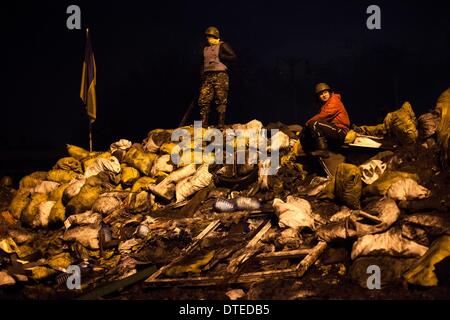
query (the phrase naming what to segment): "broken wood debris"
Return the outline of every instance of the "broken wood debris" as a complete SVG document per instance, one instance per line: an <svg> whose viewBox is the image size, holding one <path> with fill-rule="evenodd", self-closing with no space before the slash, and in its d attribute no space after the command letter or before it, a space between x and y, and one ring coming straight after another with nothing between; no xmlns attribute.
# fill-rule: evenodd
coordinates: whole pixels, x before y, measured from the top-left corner
<svg viewBox="0 0 450 320"><path fill-rule="evenodd" d="M296 267L280 270L273 270L267 271L246 273L238 275L234 275L205 277L174 278L162 279L148 279L146 282L147 285L156 287L167 286L189 287L202 286L213 286L220 285L225 283L230 284L256 282L268 279L297 278L302 277L305 273L317 260L327 247L326 242L320 241Z"/></svg>

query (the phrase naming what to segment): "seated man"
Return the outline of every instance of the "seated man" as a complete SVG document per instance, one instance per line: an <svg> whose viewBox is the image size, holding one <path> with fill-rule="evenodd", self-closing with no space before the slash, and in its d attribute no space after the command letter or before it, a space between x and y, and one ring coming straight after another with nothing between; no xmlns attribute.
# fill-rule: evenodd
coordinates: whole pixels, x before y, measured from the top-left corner
<svg viewBox="0 0 450 320"><path fill-rule="evenodd" d="M328 156L327 147L328 146L327 142L330 142L336 145L342 145L349 130L350 122L348 114L341 100L341 96L333 91L326 83L318 83L315 88L315 93L316 93L321 106L320 112L307 121L306 125L309 130L309 133L315 142L316 151L315 151L310 154L317 156L326 157Z"/></svg>

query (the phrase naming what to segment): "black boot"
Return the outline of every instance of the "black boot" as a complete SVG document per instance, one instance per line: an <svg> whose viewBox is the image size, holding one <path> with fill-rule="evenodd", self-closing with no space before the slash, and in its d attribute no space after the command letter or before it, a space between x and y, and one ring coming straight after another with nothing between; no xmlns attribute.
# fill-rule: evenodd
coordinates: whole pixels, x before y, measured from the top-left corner
<svg viewBox="0 0 450 320"><path fill-rule="evenodd" d="M224 121L225 123L225 114L224 112L220 112L219 114L218 123L218 127L219 129L223 129L225 124Z"/></svg>
<svg viewBox="0 0 450 320"><path fill-rule="evenodd" d="M316 140L316 150L311 153L313 156L317 156L323 158L328 158L329 156L327 145L327 141L325 137L318 137Z"/></svg>

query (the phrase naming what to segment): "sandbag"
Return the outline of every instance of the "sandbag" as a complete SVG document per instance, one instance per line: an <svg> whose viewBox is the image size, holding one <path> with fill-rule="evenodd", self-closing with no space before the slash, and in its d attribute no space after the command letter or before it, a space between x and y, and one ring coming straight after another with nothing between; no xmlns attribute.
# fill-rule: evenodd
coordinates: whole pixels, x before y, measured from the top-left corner
<svg viewBox="0 0 450 320"><path fill-rule="evenodd" d="M363 189L363 195L368 196L384 196L387 192L391 186L391 185L400 180L404 178L409 178L415 181L419 180L417 174L410 173L398 171L387 171L376 181L372 184L367 186Z"/></svg>
<svg viewBox="0 0 450 320"><path fill-rule="evenodd" d="M438 279L435 273L435 265L450 256L450 235L445 235L434 242L428 251L404 274L404 278L408 283L416 285L425 286L438 286Z"/></svg>
<svg viewBox="0 0 450 320"><path fill-rule="evenodd" d="M345 163L343 163L338 165L335 177L335 196L337 200L338 200L352 209L360 209L360 200L362 189L362 183L360 170L357 166Z"/></svg>
<svg viewBox="0 0 450 320"><path fill-rule="evenodd" d="M81 160L90 156L90 152L80 147L73 145L67 144L66 147L69 155L77 160Z"/></svg>
<svg viewBox="0 0 450 320"><path fill-rule="evenodd" d="M145 188L155 195L168 201L172 200L175 195L176 185L174 182L172 182L166 178L161 182L157 185L149 185Z"/></svg>
<svg viewBox="0 0 450 320"><path fill-rule="evenodd" d="M19 189L33 188L40 184L42 181L47 180L47 172L42 172L38 171L31 174L22 178L19 183Z"/></svg>
<svg viewBox="0 0 450 320"><path fill-rule="evenodd" d="M51 267L58 270L62 269L66 269L72 264L73 260L70 254L66 252L62 252L47 259L46 264Z"/></svg>
<svg viewBox="0 0 450 320"><path fill-rule="evenodd" d="M358 126L352 125L352 129L358 134L369 136L383 137L387 132L387 130L384 123L372 126L365 126L367 125L362 126Z"/></svg>
<svg viewBox="0 0 450 320"><path fill-rule="evenodd" d="M50 214L53 207L56 203L56 201L46 201L41 203L38 207L37 224L37 226L42 227L47 227L49 223Z"/></svg>
<svg viewBox="0 0 450 320"><path fill-rule="evenodd" d="M381 233L387 230L397 221L400 216L400 210L394 200L387 198L382 199L371 203L363 210L343 210L337 213L330 218L331 222L317 229L317 236L324 241L329 242L356 238L371 234ZM365 216L365 212L366 213L378 219L378 223L366 218Z"/></svg>
<svg viewBox="0 0 450 320"><path fill-rule="evenodd" d="M167 200L171 200L175 194L176 184L181 181L195 174L197 170L195 164L190 164L186 166L171 173L162 181L156 186L149 185L147 189L157 196L161 197Z"/></svg>
<svg viewBox="0 0 450 320"><path fill-rule="evenodd" d="M401 143L405 145L411 144L415 143L418 137L417 120L411 105L409 102L405 102L400 109L394 112L388 113L384 121L384 124L387 130Z"/></svg>
<svg viewBox="0 0 450 320"><path fill-rule="evenodd" d="M132 145L131 141L124 139L120 139L119 141L115 142L110 145L110 150L111 154L118 150L126 150L130 149Z"/></svg>
<svg viewBox="0 0 450 320"><path fill-rule="evenodd" d="M432 136L436 133L440 120L440 115L435 112L429 112L431 113L426 113L422 115L418 118L419 128L419 132L420 136L422 139L426 139Z"/></svg>
<svg viewBox="0 0 450 320"><path fill-rule="evenodd" d="M162 155L156 159L152 168L151 173L152 176L156 176L159 172L164 172L169 173L173 171L174 170L174 166L170 163L171 159L170 155Z"/></svg>
<svg viewBox="0 0 450 320"><path fill-rule="evenodd" d="M282 230L276 238L274 242L275 243L277 247L281 247L286 250L287 249L298 249L303 242L300 235L298 229L291 228L287 228L287 229Z"/></svg>
<svg viewBox="0 0 450 320"><path fill-rule="evenodd" d="M121 183L125 186L131 186L140 178L140 174L138 170L132 167L127 166L126 164L122 164L121 166L122 170L121 175Z"/></svg>
<svg viewBox="0 0 450 320"><path fill-rule="evenodd" d="M450 150L449 146L450 140L450 88L449 88L441 94L438 99L435 110L440 115L440 121L436 132L437 134L437 141L441 151L440 156L441 163L444 168L447 168L450 157Z"/></svg>
<svg viewBox="0 0 450 320"><path fill-rule="evenodd" d="M75 214L87 211L91 209L96 200L100 195L102 191L102 187L98 185L93 186L86 183L81 189L78 195L77 195L70 200L66 207L67 215Z"/></svg>
<svg viewBox="0 0 450 320"><path fill-rule="evenodd" d="M29 227L38 227L39 225L39 205L44 202L48 200L48 195L46 194L36 193L31 196L31 199L28 205L22 213L20 218L21 220L24 224L25 225Z"/></svg>
<svg viewBox="0 0 450 320"><path fill-rule="evenodd" d="M84 177L79 178L81 179L74 180L70 182L64 192L64 201L68 202L71 199L75 196L78 195L82 188L86 182L87 179Z"/></svg>
<svg viewBox="0 0 450 320"><path fill-rule="evenodd" d="M278 131L275 135L271 137L270 142L270 147L268 147L268 151L273 152L278 151L282 149L288 148L290 145L290 141L289 136L284 133L280 131Z"/></svg>
<svg viewBox="0 0 450 320"><path fill-rule="evenodd" d="M88 177L87 182L92 178L96 178L104 188L108 188L111 189L120 184L121 176L122 175L109 171L103 171L98 174L94 176Z"/></svg>
<svg viewBox="0 0 450 320"><path fill-rule="evenodd" d="M275 198L273 202L273 206L278 216L279 220L279 226L282 228L292 228L298 230L302 228L307 227L313 230L315 229L314 224L314 217L312 213L311 205L307 200L292 196L288 196L286 202L285 202L278 198Z"/></svg>
<svg viewBox="0 0 450 320"><path fill-rule="evenodd" d="M140 145L136 144L127 151L123 161L132 167L138 170L143 174L147 176L150 175L153 163L157 157L157 155L149 152L145 152Z"/></svg>
<svg viewBox="0 0 450 320"><path fill-rule="evenodd" d="M42 181L40 184L30 190L33 193L44 193L46 194L51 192L61 185L59 184L61 183L50 181Z"/></svg>
<svg viewBox="0 0 450 320"><path fill-rule="evenodd" d="M183 201L190 196L200 190L210 185L213 177L211 173L209 173L207 164L202 164L199 168L195 174L191 177L186 178L178 183L177 182L176 189L176 201L178 202Z"/></svg>
<svg viewBox="0 0 450 320"><path fill-rule="evenodd" d="M103 215L108 215L112 213L115 210L120 207L121 203L121 201L115 197L114 196L102 195L94 202L92 209L92 211L99 213Z"/></svg>
<svg viewBox="0 0 450 320"><path fill-rule="evenodd" d="M92 224L90 225L77 227L70 229L65 232L63 236L63 240L68 241L75 241L86 247L94 250L99 249L99 232L101 227L100 224Z"/></svg>
<svg viewBox="0 0 450 320"><path fill-rule="evenodd" d="M403 236L411 240L413 240L421 244L428 246L432 240L436 239L444 234L450 234L450 222L447 218L447 213L431 213L418 213L409 215L405 217L402 221L402 232Z"/></svg>
<svg viewBox="0 0 450 320"><path fill-rule="evenodd" d="M121 163L125 155L128 150L132 146L132 142L128 140L124 139L122 139L110 145L110 149L111 155L116 157L119 161Z"/></svg>
<svg viewBox="0 0 450 320"><path fill-rule="evenodd" d="M120 163L119 162L117 158L113 156L112 156L108 158L98 158L89 165L86 169L84 176L87 178L98 174L101 172L105 171L109 171L115 174L116 174L120 173L121 169Z"/></svg>
<svg viewBox="0 0 450 320"><path fill-rule="evenodd" d="M71 182L72 180L77 178L80 175L73 171L64 170L60 169L53 169L48 172L47 180L57 182L62 184Z"/></svg>
<svg viewBox="0 0 450 320"><path fill-rule="evenodd" d="M386 232L381 234L367 235L360 238L354 243L352 250L351 257L353 260L360 256L377 255L386 255L406 257L419 257L425 254L428 249L427 247L420 245L415 242L403 238L400 229L394 228Z"/></svg>
<svg viewBox="0 0 450 320"><path fill-rule="evenodd" d="M52 208L49 215L48 220L48 226L60 227L59 226L65 219L65 214L66 210L63 204L63 197L67 188L68 188L69 184L63 184L56 189L50 193L48 200L51 201L56 201Z"/></svg>
<svg viewBox="0 0 450 320"><path fill-rule="evenodd" d="M345 140L344 138L344 143L347 144L353 143L357 137L357 133L353 130L349 130L346 135Z"/></svg>
<svg viewBox="0 0 450 320"><path fill-rule="evenodd" d="M407 179L402 179L392 184L387 193L388 197L392 199L402 201L409 200L422 199L426 198L430 195L430 191L424 187L419 185L416 181L409 178L405 178Z"/></svg>
<svg viewBox="0 0 450 320"><path fill-rule="evenodd" d="M269 174L269 170L271 166L271 159L269 158L267 159L258 161L258 186L259 186L261 190L268 190L269 188L269 180L268 182Z"/></svg>
<svg viewBox="0 0 450 320"><path fill-rule="evenodd" d="M303 146L302 148L301 141L299 140L294 140L293 144L291 148L291 153L295 156L299 156L304 153Z"/></svg>
<svg viewBox="0 0 450 320"><path fill-rule="evenodd" d="M191 164L187 166L177 170L171 173L164 181L166 181L166 180L170 182L176 183L186 178L191 176L197 172L196 166L195 164Z"/></svg>
<svg viewBox="0 0 450 320"><path fill-rule="evenodd" d="M100 159L108 159L112 156L110 152L93 152L91 155L86 158L85 158L82 160L81 161L84 173L87 169L87 168L97 160Z"/></svg>
<svg viewBox="0 0 450 320"><path fill-rule="evenodd" d="M171 159L174 164L178 167L184 167L193 164L205 164L203 163L211 164L215 162L215 153L205 153L201 150L188 149L182 150L177 147L173 151L171 155Z"/></svg>
<svg viewBox="0 0 450 320"><path fill-rule="evenodd" d="M252 136L259 136L261 135L261 131L263 128L263 124L259 121L255 119L245 124L236 124L232 125L232 129L236 131L238 130L242 130L241 132L246 139L250 138Z"/></svg>
<svg viewBox="0 0 450 320"><path fill-rule="evenodd" d="M51 226L59 227L65 219L66 215L66 209L61 200L58 202L54 202L56 203L52 206L48 219L48 225Z"/></svg>
<svg viewBox="0 0 450 320"><path fill-rule="evenodd" d="M151 185L155 185L156 181L156 179L149 177L141 177L134 183L131 189L131 192L138 192L142 190L142 189L146 189L147 187Z"/></svg>
<svg viewBox="0 0 450 320"><path fill-rule="evenodd" d="M13 198L8 210L16 219L20 219L23 211L29 205L30 201L30 192L29 190L25 188L20 188Z"/></svg>
<svg viewBox="0 0 450 320"><path fill-rule="evenodd" d="M138 193L130 193L126 199L124 201L124 205L126 208L128 213L129 212L135 214L143 212L148 211L150 210L154 202L154 200L153 202L154 196L145 191L142 191Z"/></svg>
<svg viewBox="0 0 450 320"><path fill-rule="evenodd" d="M179 146L178 148L178 143L174 142L167 142L161 145L163 146L160 147L160 151L165 154L171 155L172 153L179 152L180 150Z"/></svg>
<svg viewBox="0 0 450 320"><path fill-rule="evenodd" d="M58 160L54 167L54 169L60 169L64 170L73 171L77 173L82 173L82 169L80 161L76 159L73 157L65 157Z"/></svg>
<svg viewBox="0 0 450 320"><path fill-rule="evenodd" d="M86 211L86 212L69 216L64 222L64 226L67 230L73 226L99 225L100 224L102 220L102 216L98 213L96 213L92 211Z"/></svg>
<svg viewBox="0 0 450 320"><path fill-rule="evenodd" d="M13 277L10 276L7 272L2 270L1 272L0 270L0 287L5 286L7 286L14 285L16 282Z"/></svg>
<svg viewBox="0 0 450 320"><path fill-rule="evenodd" d="M155 129L155 130L150 131L148 135L146 140L144 140L144 150L151 153L157 153L160 149L163 144L166 143L170 142L172 132L168 130L159 129Z"/></svg>

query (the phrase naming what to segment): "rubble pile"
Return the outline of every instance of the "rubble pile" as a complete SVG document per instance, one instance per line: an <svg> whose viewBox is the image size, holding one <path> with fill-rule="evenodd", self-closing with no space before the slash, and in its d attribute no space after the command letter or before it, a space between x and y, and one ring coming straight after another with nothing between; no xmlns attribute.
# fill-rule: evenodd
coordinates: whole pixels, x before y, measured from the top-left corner
<svg viewBox="0 0 450 320"><path fill-rule="evenodd" d="M416 119L411 104L406 103L396 112L389 113L381 125L355 127L347 134L346 144L336 152L340 159L330 171L324 159L311 157L302 147L301 126L270 125L280 131L267 139L269 153L279 152L279 164L275 175L268 175L264 169L271 163L264 159L252 164L221 164L201 141L206 129L197 134L192 126L182 128L195 137L190 143L190 152L183 152L179 162L174 163L172 155L179 152L178 142L171 141L173 130L153 129L141 144L122 139L112 144L109 150L92 152L67 144L67 156L57 161L51 170L31 173L21 179L18 190L13 190L9 182L0 184L0 293L17 293L26 298L63 296L75 297L116 281L126 280L151 266L158 270L139 283L147 290L163 287L224 286L223 299L269 298L257 284L264 280L296 281L309 271L323 278L334 268L339 276L328 285L350 283L367 287L368 266L381 266L382 287L402 283L424 287L448 285L448 267L442 279L442 265L450 256L448 147L450 115L449 89L439 98L437 109ZM74 265L81 271L81 288L72 291L67 285ZM283 298L315 297L313 290L302 296L297 282L293 283ZM254 120L248 123L231 125L230 129L264 129L261 122ZM222 134L227 143L236 146L238 138L223 129ZM360 148L363 157L353 158L345 155L347 151ZM369 140L382 146L365 148ZM225 156L236 157L234 152Z"/></svg>

